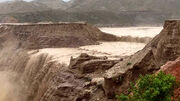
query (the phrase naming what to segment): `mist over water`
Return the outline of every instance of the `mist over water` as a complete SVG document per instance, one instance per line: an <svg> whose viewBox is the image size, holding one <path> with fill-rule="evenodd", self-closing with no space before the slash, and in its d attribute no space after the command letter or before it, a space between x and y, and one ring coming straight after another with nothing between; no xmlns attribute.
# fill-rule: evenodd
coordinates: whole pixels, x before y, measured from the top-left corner
<svg viewBox="0 0 180 101"><path fill-rule="evenodd" d="M26 101L26 93L24 91L26 85L24 83L20 78L21 78L20 72L21 74L23 67L24 69L26 59L27 59L25 54L26 54L23 50L19 49L17 49L18 42L12 38L12 40L10 37L10 40L3 43L3 50L1 46L0 53L0 88L0 101Z"/></svg>
<svg viewBox="0 0 180 101"><path fill-rule="evenodd" d="M18 80L17 78L19 78L18 74L16 72L8 71L1 71L0 74L0 101L25 101L25 97L23 92L23 88L21 84Z"/></svg>

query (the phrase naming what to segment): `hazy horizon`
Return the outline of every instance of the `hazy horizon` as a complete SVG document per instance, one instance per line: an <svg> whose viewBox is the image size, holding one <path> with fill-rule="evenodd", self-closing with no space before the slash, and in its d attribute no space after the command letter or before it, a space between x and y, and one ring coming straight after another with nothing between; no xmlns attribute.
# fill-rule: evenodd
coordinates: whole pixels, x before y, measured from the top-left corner
<svg viewBox="0 0 180 101"><path fill-rule="evenodd" d="M0 2L13 1L18 1L16 0L0 0ZM28 1L29 2L34 0L22 0L24 1ZM63 1L67 2L71 0L63 0Z"/></svg>

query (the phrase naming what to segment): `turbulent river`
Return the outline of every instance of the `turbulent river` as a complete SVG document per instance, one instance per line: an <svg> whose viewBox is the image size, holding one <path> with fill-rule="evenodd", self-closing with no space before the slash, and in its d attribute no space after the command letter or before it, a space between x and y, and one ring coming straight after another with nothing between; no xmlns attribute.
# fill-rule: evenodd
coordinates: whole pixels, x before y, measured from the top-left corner
<svg viewBox="0 0 180 101"><path fill-rule="evenodd" d="M81 53L87 53L91 55L102 56L107 56L110 58L115 58L113 57L120 58L117 56L128 56L133 54L139 50L140 50L146 45L145 43L127 42L100 42L101 44L99 45L95 45L83 46L79 48L55 48L41 49L40 52L45 53L47 53L53 55L54 59L59 59L60 61L65 63L68 64L69 62L70 57L72 56L76 57L77 56ZM148 37L152 38L158 34L159 34L162 29L162 27L126 27L124 28L100 28L101 31L112 34L118 36L123 36L140 37Z"/></svg>

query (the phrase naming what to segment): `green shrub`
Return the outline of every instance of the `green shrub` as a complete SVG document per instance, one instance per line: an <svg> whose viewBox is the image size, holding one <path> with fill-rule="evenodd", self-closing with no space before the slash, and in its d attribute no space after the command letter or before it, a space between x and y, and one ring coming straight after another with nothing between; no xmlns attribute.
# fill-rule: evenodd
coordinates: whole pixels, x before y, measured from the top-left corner
<svg viewBox="0 0 180 101"><path fill-rule="evenodd" d="M130 89L131 94L127 95L125 95L121 94L120 96L116 96L116 98L120 101L171 101L171 97L173 96L173 92L176 86L177 86L176 79L175 77L171 75L167 75L163 72L161 72L156 75L154 74L150 75L140 76L140 80L137 83L137 85L132 85Z"/></svg>
<svg viewBox="0 0 180 101"><path fill-rule="evenodd" d="M123 94L119 95L121 96L117 96L115 97L121 101L128 101L128 96L127 96Z"/></svg>
<svg viewBox="0 0 180 101"><path fill-rule="evenodd" d="M127 66L132 65L132 64L133 63L129 62L128 61Z"/></svg>

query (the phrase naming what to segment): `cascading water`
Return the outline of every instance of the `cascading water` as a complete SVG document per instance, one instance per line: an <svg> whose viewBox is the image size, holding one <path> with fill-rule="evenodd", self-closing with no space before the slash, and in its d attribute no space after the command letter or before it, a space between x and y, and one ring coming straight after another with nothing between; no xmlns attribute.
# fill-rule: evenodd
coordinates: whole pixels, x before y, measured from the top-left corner
<svg viewBox="0 0 180 101"><path fill-rule="evenodd" d="M22 84L17 80L18 76L19 75L15 72L9 71L1 71L0 74L0 90L1 88L0 95L0 101L25 101L26 97L24 96Z"/></svg>
<svg viewBox="0 0 180 101"><path fill-rule="evenodd" d="M0 88L1 89L0 94L0 101L25 101L26 99L26 93L24 89L26 88L24 82L20 79L21 75L21 73L23 70L26 64L27 59L28 61L28 57L26 53L26 52L20 49L17 49L16 45L12 44L13 43L9 43L5 45L8 46L8 47L1 49L0 54Z"/></svg>
<svg viewBox="0 0 180 101"><path fill-rule="evenodd" d="M12 41L6 41L6 43L3 43L4 48L0 50L0 90L1 88L0 95L0 101L34 101L34 98L29 98L33 96L34 96L35 92L38 91L37 83L40 83L44 78L47 73L49 68L47 68L48 63L50 62L50 56L49 58L47 54L28 54L26 50L17 48L18 42L14 40L10 40ZM45 67L47 67L46 68L42 68Z"/></svg>

